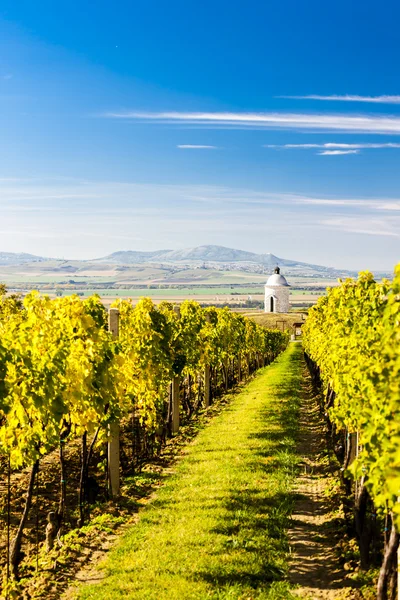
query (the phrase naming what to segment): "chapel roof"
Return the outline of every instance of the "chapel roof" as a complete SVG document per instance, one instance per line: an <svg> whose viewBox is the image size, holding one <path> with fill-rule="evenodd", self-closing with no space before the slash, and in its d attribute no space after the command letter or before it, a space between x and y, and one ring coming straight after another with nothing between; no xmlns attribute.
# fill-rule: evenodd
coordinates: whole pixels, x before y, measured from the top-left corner
<svg viewBox="0 0 400 600"><path fill-rule="evenodd" d="M286 286L284 287L289 287L289 285L286 279L283 275L280 274L280 268L276 267L273 274L268 278L266 285L268 287L274 286L279 287Z"/></svg>

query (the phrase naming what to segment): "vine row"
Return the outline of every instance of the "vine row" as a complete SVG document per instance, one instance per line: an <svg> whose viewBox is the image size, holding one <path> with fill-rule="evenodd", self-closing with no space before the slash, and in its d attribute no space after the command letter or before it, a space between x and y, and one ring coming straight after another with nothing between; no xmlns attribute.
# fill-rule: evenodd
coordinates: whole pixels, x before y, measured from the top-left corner
<svg viewBox="0 0 400 600"><path fill-rule="evenodd" d="M171 398L172 381L177 381L181 399L179 409L184 419L200 408L206 407L222 378L222 388L226 389L251 371L272 361L288 344L288 334L275 330L268 330L245 317L226 308L202 308L194 301L183 302L178 310L168 302L155 306L149 298L142 298L135 307L130 301L121 300L113 304L119 315L119 336L114 336L108 325L108 314L97 295L83 301L77 296L52 299L32 291L22 302L18 296L8 296L4 287L0 287L0 458L13 471L31 468L24 509L18 527L14 532L7 559L8 579L18 579L18 567L21 561L21 546L41 458L58 448L60 466L59 499L49 515L47 543L51 547L64 522L67 492L66 486L65 447L73 440L80 439L81 457L77 520L75 525L82 526L87 516L85 508L93 489L89 471L93 456L110 441L110 434L120 422L122 439L126 423L131 423L138 432L130 461L135 462L143 441L156 440L159 447L165 442L165 438L173 433ZM205 383L204 375L208 368L209 376Z"/></svg>
<svg viewBox="0 0 400 600"><path fill-rule="evenodd" d="M393 281L376 282L370 272L360 273L358 280L348 279L329 291L310 311L303 330L305 351L315 383L321 383L325 393L325 407L331 432L338 442L336 449L343 466L344 481L348 494L354 494L352 506L354 517L354 526L360 549L361 567L367 569L383 543L384 547L377 592L378 600L394 597L397 577L396 554L399 543L400 520L400 270L400 264L396 269Z"/></svg>

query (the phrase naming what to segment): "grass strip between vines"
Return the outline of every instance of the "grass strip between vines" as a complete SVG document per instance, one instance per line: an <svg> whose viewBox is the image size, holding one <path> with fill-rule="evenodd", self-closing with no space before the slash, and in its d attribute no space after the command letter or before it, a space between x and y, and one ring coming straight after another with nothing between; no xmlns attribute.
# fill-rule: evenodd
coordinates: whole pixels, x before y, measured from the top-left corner
<svg viewBox="0 0 400 600"><path fill-rule="evenodd" d="M187 448L187 453L151 503L142 511L139 522L128 530L102 566L104 577L99 584L82 586L77 593L80 600L94 599L99 600L138 599L142 600L267 599L292 598L286 581L288 549L287 531L294 498L292 490L297 464L296 445L301 377L301 344L293 343L273 364L259 371L253 380L232 398L231 402Z"/></svg>

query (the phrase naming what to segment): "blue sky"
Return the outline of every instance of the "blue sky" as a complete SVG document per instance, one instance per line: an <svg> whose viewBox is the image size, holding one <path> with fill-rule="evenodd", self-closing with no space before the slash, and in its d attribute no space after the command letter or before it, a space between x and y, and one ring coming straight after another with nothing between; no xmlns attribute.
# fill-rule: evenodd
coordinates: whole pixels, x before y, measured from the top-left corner
<svg viewBox="0 0 400 600"><path fill-rule="evenodd" d="M69 258L94 258L117 250L179 248L203 244L218 244L321 264L354 269L391 269L400 259L400 103L398 22L400 17L399 3L363 1L326 3L319 0L241 1L99 1L2 0L0 8L0 250Z"/></svg>

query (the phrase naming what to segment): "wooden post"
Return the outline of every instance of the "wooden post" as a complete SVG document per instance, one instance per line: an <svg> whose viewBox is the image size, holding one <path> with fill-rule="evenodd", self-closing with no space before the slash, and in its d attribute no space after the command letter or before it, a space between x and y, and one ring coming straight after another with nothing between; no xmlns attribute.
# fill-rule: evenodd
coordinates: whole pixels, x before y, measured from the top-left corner
<svg viewBox="0 0 400 600"><path fill-rule="evenodd" d="M398 600L400 600L400 547L399 545L397 552L397 596ZM400 502L400 497L398 497L397 501Z"/></svg>
<svg viewBox="0 0 400 600"><path fill-rule="evenodd" d="M228 382L229 368L229 364L228 359L225 359L223 362L224 370L225 386L225 390L227 393L228 389Z"/></svg>
<svg viewBox="0 0 400 600"><path fill-rule="evenodd" d="M206 408L210 406L210 393L211 389L210 374L210 366L206 365L208 366L205 366L204 375L204 404Z"/></svg>
<svg viewBox="0 0 400 600"><path fill-rule="evenodd" d="M358 432L348 433L349 437L349 441L351 445L351 447L349 465L354 461L358 454Z"/></svg>
<svg viewBox="0 0 400 600"><path fill-rule="evenodd" d="M117 421L109 425L109 436L110 440L108 443L108 470L109 492L113 498L118 498L120 491L120 439L120 425ZM115 339L119 336L119 310L111 307L109 310L109 322L108 320L109 330Z"/></svg>
<svg viewBox="0 0 400 600"><path fill-rule="evenodd" d="M171 431L172 435L177 434L179 430L180 420L180 376L175 376L172 380L172 426Z"/></svg>
<svg viewBox="0 0 400 600"><path fill-rule="evenodd" d="M172 435L177 434L179 430L180 420L180 376L174 376L172 380L172 416L171 431ZM174 306L174 311L178 319L180 318L180 306Z"/></svg>
<svg viewBox="0 0 400 600"><path fill-rule="evenodd" d="M206 409L210 406L211 394L210 366L208 365L205 366L204 375L204 403ZM211 319L209 314L207 313L206 312L205 317L206 323L211 323Z"/></svg>
<svg viewBox="0 0 400 600"><path fill-rule="evenodd" d="M242 382L241 381L241 374L242 376L241 369L241 356L239 355L237 360L238 362L238 383Z"/></svg>

